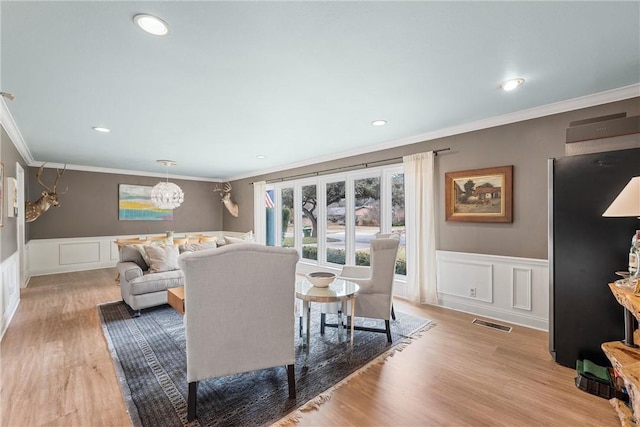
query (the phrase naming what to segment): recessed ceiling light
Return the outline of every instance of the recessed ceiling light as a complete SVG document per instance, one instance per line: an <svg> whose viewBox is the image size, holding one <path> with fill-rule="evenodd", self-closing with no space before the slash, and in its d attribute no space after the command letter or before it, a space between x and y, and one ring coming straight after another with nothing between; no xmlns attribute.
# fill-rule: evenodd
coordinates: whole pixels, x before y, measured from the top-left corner
<svg viewBox="0 0 640 427"><path fill-rule="evenodd" d="M259 159L266 159L266 155L256 155L256 158Z"/></svg>
<svg viewBox="0 0 640 427"><path fill-rule="evenodd" d="M385 120L375 120L371 122L372 125L377 127L379 126L383 126L387 124L387 121Z"/></svg>
<svg viewBox="0 0 640 427"><path fill-rule="evenodd" d="M156 17L150 15L144 14L138 14L133 17L135 23L142 29L147 32L153 35L160 36L166 35L169 31L167 23L160 19Z"/></svg>
<svg viewBox="0 0 640 427"><path fill-rule="evenodd" d="M508 80L500 84L500 88L506 91L510 91L523 84L526 81L522 78L516 78L514 79Z"/></svg>
<svg viewBox="0 0 640 427"><path fill-rule="evenodd" d="M92 129L98 132L104 133L108 133L112 131L111 130L107 128L103 127L93 127Z"/></svg>

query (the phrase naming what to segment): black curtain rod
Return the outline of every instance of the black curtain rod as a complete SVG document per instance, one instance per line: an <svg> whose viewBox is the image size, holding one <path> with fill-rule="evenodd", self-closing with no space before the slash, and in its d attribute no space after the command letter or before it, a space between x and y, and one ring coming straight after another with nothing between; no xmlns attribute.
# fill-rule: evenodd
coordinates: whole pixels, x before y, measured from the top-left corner
<svg viewBox="0 0 640 427"><path fill-rule="evenodd" d="M327 173L346 169L350 169L362 166L366 168L372 165L380 163L384 163L391 162L404 159L402 157L393 158L368 162L347 166L338 167L315 172L311 172L279 178L265 181L268 183L281 182L287 180L304 177L318 176L327 174ZM436 157L439 152L448 151L451 149L449 148L442 148L444 149L432 150ZM253 182L248 183L253 186L254 182Z"/></svg>

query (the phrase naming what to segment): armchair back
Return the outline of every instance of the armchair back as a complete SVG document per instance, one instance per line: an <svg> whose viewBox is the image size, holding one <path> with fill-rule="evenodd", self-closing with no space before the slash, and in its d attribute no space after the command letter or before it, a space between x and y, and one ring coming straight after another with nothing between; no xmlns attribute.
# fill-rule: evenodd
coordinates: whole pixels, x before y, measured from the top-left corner
<svg viewBox="0 0 640 427"><path fill-rule="evenodd" d="M295 361L294 330L295 269L299 256L295 249L239 243L218 248L182 254L179 259L179 265L185 276L185 326L187 361L187 378L190 384L200 380L283 365L293 365Z"/></svg>

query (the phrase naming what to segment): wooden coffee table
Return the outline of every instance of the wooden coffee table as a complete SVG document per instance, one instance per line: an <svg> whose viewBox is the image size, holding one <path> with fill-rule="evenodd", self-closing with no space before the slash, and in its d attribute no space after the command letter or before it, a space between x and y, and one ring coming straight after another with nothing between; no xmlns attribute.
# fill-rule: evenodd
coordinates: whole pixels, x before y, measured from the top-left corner
<svg viewBox="0 0 640 427"><path fill-rule="evenodd" d="M179 286L181 287L169 288L167 291L167 295L168 303L177 311L184 316L185 309L184 302L185 297L184 296L184 286Z"/></svg>

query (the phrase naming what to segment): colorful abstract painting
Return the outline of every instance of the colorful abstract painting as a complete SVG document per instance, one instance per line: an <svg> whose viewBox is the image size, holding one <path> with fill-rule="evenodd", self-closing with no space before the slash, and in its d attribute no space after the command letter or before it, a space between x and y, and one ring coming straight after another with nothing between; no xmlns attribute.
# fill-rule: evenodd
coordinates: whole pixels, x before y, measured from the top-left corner
<svg viewBox="0 0 640 427"><path fill-rule="evenodd" d="M173 209L159 209L153 204L150 197L152 188L151 186L146 186L123 184L119 184L119 220L173 220Z"/></svg>

